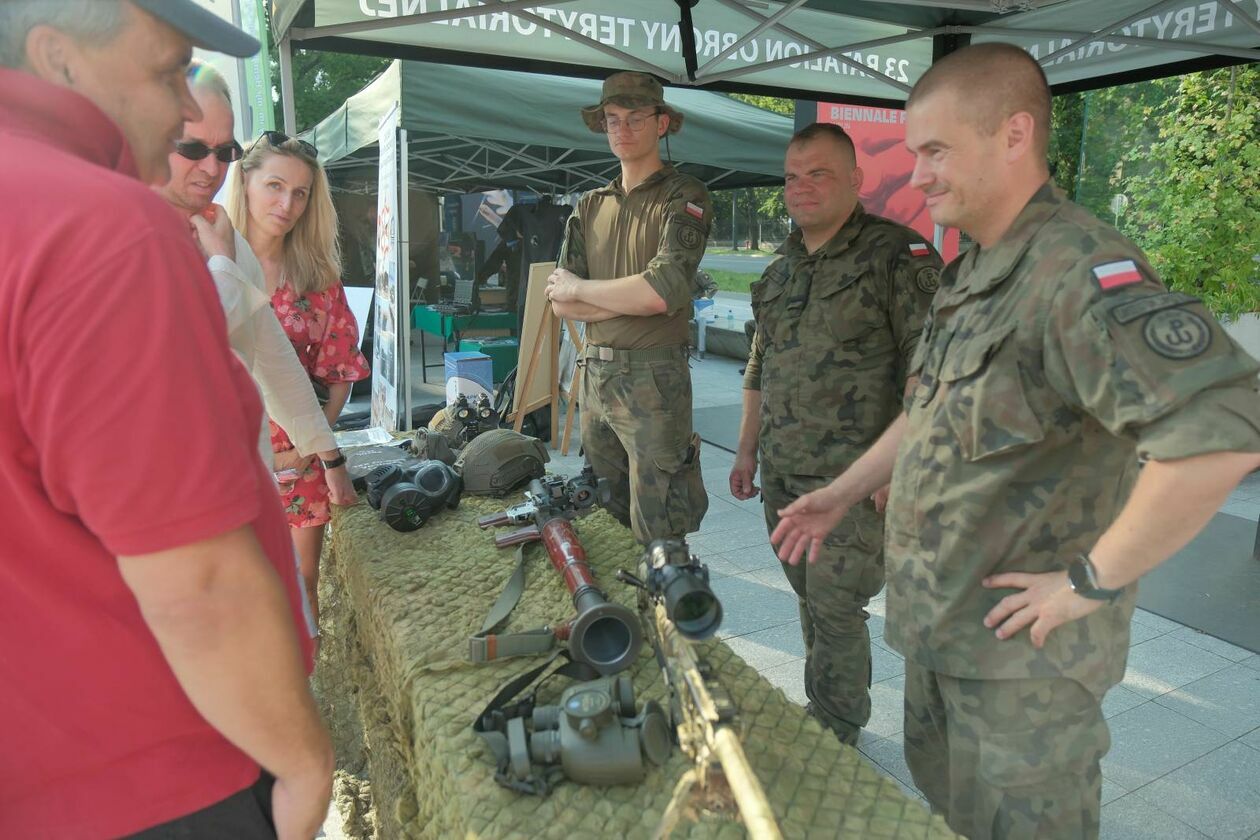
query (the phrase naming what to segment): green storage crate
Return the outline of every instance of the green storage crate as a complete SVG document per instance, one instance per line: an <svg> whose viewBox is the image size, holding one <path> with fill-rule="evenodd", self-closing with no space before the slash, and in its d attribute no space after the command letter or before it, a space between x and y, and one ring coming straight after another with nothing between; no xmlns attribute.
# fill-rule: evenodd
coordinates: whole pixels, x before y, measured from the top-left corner
<svg viewBox="0 0 1260 840"><path fill-rule="evenodd" d="M519 345L517 338L502 337L504 338L470 338L461 340L458 347L459 351L474 351L484 353L492 359L493 377L496 384L501 383L517 364Z"/></svg>

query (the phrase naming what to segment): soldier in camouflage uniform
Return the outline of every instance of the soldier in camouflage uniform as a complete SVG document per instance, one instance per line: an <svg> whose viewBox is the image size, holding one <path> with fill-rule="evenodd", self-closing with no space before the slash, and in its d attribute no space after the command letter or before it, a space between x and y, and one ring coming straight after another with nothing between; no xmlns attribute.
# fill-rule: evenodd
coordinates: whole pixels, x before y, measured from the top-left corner
<svg viewBox="0 0 1260 840"><path fill-rule="evenodd" d="M708 505L699 460L699 437L692 431L692 395L688 353L692 285L707 240L713 212L705 185L660 160L659 139L680 129L684 115L664 102L661 84L642 73L618 73L605 80L600 103L582 109L582 117L591 131L607 133L610 147L621 163L621 176L606 186L584 194L569 220L557 270L548 278L548 297L557 316L587 323L583 381L579 398L583 449L597 475L610 481L613 495L607 508L645 544L655 538L679 538L697 529Z"/></svg>
<svg viewBox="0 0 1260 840"><path fill-rule="evenodd" d="M945 270L914 365L920 381L898 422L835 483L786 509L774 540L786 558L811 550L852 504L893 475L886 527L888 606L885 639L906 657L905 752L915 783L954 829L972 838L1094 838L1099 830L1101 759L1111 744L1100 706L1104 694L1124 673L1137 580L1194 536L1244 474L1260 466L1260 365L1239 348L1195 297L1167 291L1136 246L1071 201L1048 180L1045 162L1050 108L1044 73L1026 53L1008 44L964 48L937 63L918 82L908 102L907 144L917 156L913 183L925 192L934 221L965 230L979 245Z"/></svg>
<svg viewBox="0 0 1260 840"><path fill-rule="evenodd" d="M906 374L939 278L941 259L916 231L866 212L857 200L862 178L851 139L838 125L813 124L792 137L785 159L785 203L797 226L751 291L756 326L744 381L744 405L739 449L730 477L731 493L742 500L756 496L754 481L760 451L762 494L768 530L778 525L778 512L800 496L824 486L857 459L898 416L907 381ZM865 607L883 586L883 515L870 499L857 506L826 541L818 563L783 566L798 599L806 649L805 686L812 714L852 745L870 716L871 657Z"/></svg>

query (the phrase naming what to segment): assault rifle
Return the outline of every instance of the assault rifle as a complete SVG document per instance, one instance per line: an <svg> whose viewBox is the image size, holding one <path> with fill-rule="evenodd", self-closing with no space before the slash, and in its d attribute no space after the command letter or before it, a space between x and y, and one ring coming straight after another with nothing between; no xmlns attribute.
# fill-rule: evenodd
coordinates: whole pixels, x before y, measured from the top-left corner
<svg viewBox="0 0 1260 840"><path fill-rule="evenodd" d="M578 615L562 627L508 637L488 635L491 628L500 623L518 600L523 582L523 556L512 581L478 635L473 640L470 654L474 661L484 661L504 654L498 649L511 650L506 655L541 652L553 644L548 635L566 643L573 658L589 665L602 675L613 675L629 667L637 657L642 643L640 623L632 609L608 600L597 584L571 520L588 513L607 496L607 483L597 481L589 467L580 475L568 481L552 474L529 482L525 502L477 520L482 529L502 525L532 523L515 531L495 536L495 545L500 548L541 540L554 568L563 576Z"/></svg>
<svg viewBox="0 0 1260 840"><path fill-rule="evenodd" d="M617 578L638 588L640 617L667 684L670 697L670 716L678 744L694 764L679 780L654 837L669 837L697 787L711 807L729 808L732 800L752 840L781 840L781 834L770 804L745 755L735 728L735 705L727 692L712 678L710 665L697 655L691 642L707 639L717 631L722 619L722 605L709 586L708 570L690 551L684 540L655 540L647 547L636 576L621 569Z"/></svg>

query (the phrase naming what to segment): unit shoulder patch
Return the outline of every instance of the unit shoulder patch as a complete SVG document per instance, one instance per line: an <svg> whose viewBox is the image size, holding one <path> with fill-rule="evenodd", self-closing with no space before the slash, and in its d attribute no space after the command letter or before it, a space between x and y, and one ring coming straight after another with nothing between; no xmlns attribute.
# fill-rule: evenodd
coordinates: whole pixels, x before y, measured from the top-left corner
<svg viewBox="0 0 1260 840"><path fill-rule="evenodd" d="M693 250L703 245L707 234L702 226L689 218L676 216L670 226L671 230L671 243L674 247L686 250Z"/></svg>
<svg viewBox="0 0 1260 840"><path fill-rule="evenodd" d="M1109 314L1119 324L1123 325L1158 311L1187 304L1198 303L1199 299L1187 294L1176 292L1166 292L1146 296L1110 307Z"/></svg>
<svg viewBox="0 0 1260 840"><path fill-rule="evenodd" d="M1148 346L1158 354L1168 359L1183 360L1200 356L1212 343L1212 330L1208 322L1196 313L1179 307L1159 310L1149 318L1143 328L1143 337Z"/></svg>
<svg viewBox="0 0 1260 840"><path fill-rule="evenodd" d="M915 282L920 291L926 294L935 294L939 288L940 271L935 266L926 266L919 269L915 277Z"/></svg>

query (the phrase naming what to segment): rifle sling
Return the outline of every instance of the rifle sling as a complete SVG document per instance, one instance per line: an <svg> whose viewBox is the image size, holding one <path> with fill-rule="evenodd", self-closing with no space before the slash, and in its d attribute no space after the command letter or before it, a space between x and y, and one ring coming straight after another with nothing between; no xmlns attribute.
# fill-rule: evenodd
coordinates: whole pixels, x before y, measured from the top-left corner
<svg viewBox="0 0 1260 840"><path fill-rule="evenodd" d="M510 657L542 654L555 649L558 644L553 631L549 626L513 634L494 634L493 630L507 621L523 594L526 581L526 565L525 546L521 545L516 550L517 565L498 597L478 632L469 639L469 660L474 663L482 663Z"/></svg>

